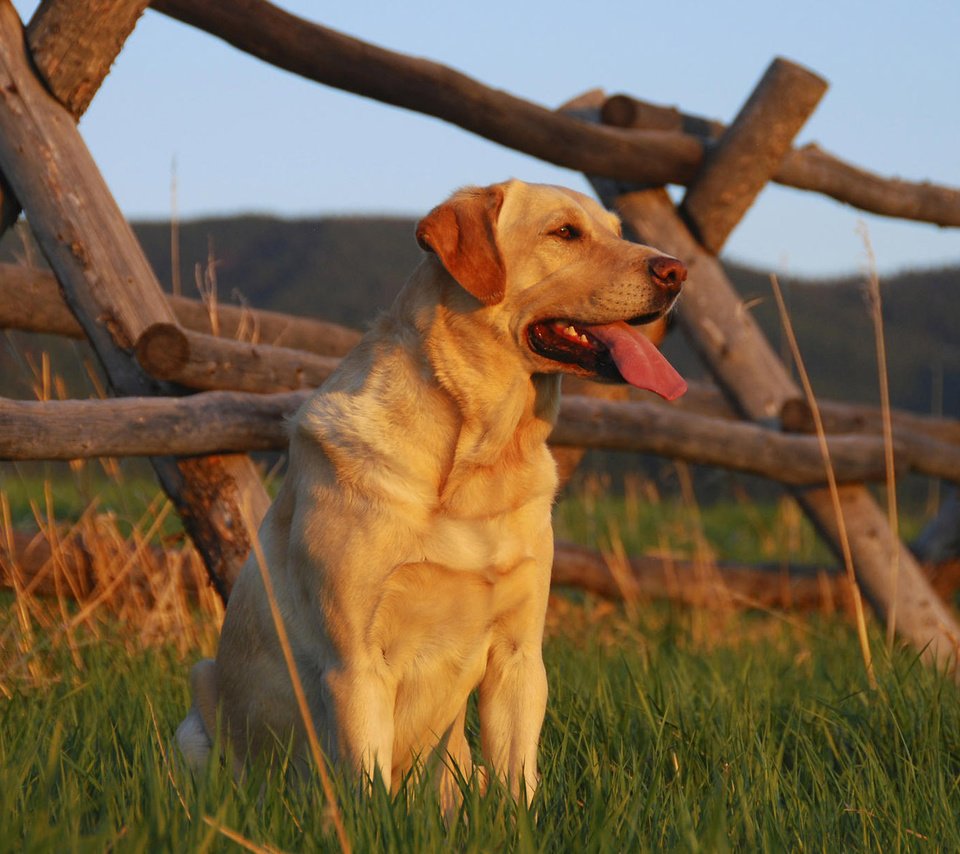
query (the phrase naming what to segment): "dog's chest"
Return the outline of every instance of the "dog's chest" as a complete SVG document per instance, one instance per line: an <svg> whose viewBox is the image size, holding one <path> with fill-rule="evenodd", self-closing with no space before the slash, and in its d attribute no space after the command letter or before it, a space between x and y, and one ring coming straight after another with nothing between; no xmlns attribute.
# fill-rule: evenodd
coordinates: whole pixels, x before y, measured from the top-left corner
<svg viewBox="0 0 960 854"><path fill-rule="evenodd" d="M496 575L508 572L518 563L540 552L545 538L552 542L551 510L556 484L553 460L544 447L542 454L507 469L508 475L496 474L497 468L477 467L459 478L454 488L448 488L425 522L421 536L425 560L456 570Z"/></svg>
<svg viewBox="0 0 960 854"><path fill-rule="evenodd" d="M538 549L544 537L551 537L550 506L549 501L535 500L504 513L464 518L441 513L433 517L422 539L423 557L428 562L446 567L455 571L483 574L491 579L508 572Z"/></svg>

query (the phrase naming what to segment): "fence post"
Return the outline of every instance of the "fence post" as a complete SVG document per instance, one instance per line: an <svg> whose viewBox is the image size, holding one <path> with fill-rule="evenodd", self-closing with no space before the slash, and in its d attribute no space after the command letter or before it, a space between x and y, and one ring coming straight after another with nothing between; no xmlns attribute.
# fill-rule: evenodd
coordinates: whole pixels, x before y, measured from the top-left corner
<svg viewBox="0 0 960 854"><path fill-rule="evenodd" d="M0 169L25 210L39 244L59 280L69 306L84 329L115 392L124 395L152 395L163 389L141 371L130 351L139 336L151 323L176 321L137 240L115 202L77 130L73 116L51 96L36 76L25 46L21 22L9 0L0 0ZM246 506L249 517L259 522L269 503L254 463L244 455L184 459L151 458L165 492L171 497L205 560L213 582L225 598L252 542L240 511Z"/></svg>
<svg viewBox="0 0 960 854"><path fill-rule="evenodd" d="M679 318L686 333L736 407L752 420L775 423L786 400L803 397L731 285L717 259L696 241L663 188L619 194L609 183L596 182L607 203L616 208L640 239L679 257L691 271ZM896 608L899 632L931 661L956 666L960 628L951 612L939 598L904 545L892 536L885 516L862 485L841 487L840 502L847 528L857 577L875 608L884 616L890 608ZM820 488L793 491L810 518L834 548L838 549L837 519L828 490ZM687 191L699 200L693 208L701 211L723 204L731 183L737 179L713 172L709 161ZM699 180L710 181L711 191L698 193ZM899 561L899 583L894 584L893 561ZM752 139L740 126L741 140ZM747 121L747 110L737 117ZM760 137L752 136L754 149Z"/></svg>

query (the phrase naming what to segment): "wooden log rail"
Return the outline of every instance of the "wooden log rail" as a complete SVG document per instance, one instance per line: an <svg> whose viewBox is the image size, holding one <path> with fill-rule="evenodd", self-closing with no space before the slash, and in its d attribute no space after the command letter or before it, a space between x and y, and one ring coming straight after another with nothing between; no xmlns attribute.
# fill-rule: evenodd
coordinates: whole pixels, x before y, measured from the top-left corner
<svg viewBox="0 0 960 854"><path fill-rule="evenodd" d="M323 84L442 119L485 138L555 164L594 175L643 184L688 184L698 175L707 147L703 137L678 130L634 130L590 124L484 85L449 67L382 49L292 15L263 0L154 0L152 8L207 32L275 66ZM960 189L879 177L842 161L813 145L788 152L772 179L787 186L821 193L871 213L960 227Z"/></svg>
<svg viewBox="0 0 960 854"><path fill-rule="evenodd" d="M686 289L682 328L740 413L753 421L768 422L777 417L786 401L803 396L740 301L714 256L698 243L663 188L620 194L615 187L594 182L605 202L619 210L624 221L641 241L660 247L687 263L692 287ZM953 668L958 677L957 661L960 650L960 627L950 610L931 588L913 557L893 534L884 515L863 485L840 486L836 500L825 488L794 489L794 495L818 529L855 570L857 581L881 616L930 661ZM727 204L726 189L756 194L762 186L762 177L750 188L737 187L735 177L726 183L712 172L708 161L690 191L710 181L712 201L700 201L704 209ZM743 111L717 144L735 149L751 141L749 111ZM867 668L871 674L869 652L861 622L861 636ZM782 108L788 115L792 103L781 99ZM590 106L583 100L576 108L585 112ZM700 222L693 225L702 234Z"/></svg>
<svg viewBox="0 0 960 854"><path fill-rule="evenodd" d="M150 326L137 341L135 349L137 359L147 372L156 378L174 382L194 389L226 389L251 392L289 390L319 386L336 368L338 359L293 349L226 339L185 330L175 324L163 323Z"/></svg>
<svg viewBox="0 0 960 854"><path fill-rule="evenodd" d="M560 541L555 546L551 586L584 589L608 599L667 599L695 606L722 601L747 607L778 608L796 611L842 609L850 599L849 586L832 566L817 567L774 564L742 565L725 562L714 565L676 557L647 556L631 558L612 571L610 563L600 552ZM102 587L92 557L98 546L95 532L79 531L52 544L43 534L16 530L9 542L0 543L0 587L27 589L32 595L58 598L66 596L96 597ZM152 586L147 572L138 561L127 576L127 583L137 588L140 597L149 597ZM933 567L939 589L951 594L960 584L956 567ZM195 592L197 579L191 572L184 572L179 580L189 594ZM162 564L162 554L153 554L157 564Z"/></svg>
<svg viewBox="0 0 960 854"><path fill-rule="evenodd" d="M306 351L320 355L339 356L349 351L361 337L361 333L338 324L315 319L220 303L212 310L200 300L167 294L166 299L179 325L188 330L211 334L215 317L221 338L237 339L243 334L246 340ZM83 329L65 303L54 275L46 270L11 264L0 264L0 328L61 335L76 339L86 338Z"/></svg>
<svg viewBox="0 0 960 854"><path fill-rule="evenodd" d="M310 390L275 394L255 394L236 392L204 392L183 398L152 397L78 401L16 401L0 399L0 460L71 459L102 456L141 456L165 453L181 456L285 448L288 440L286 421L310 394ZM816 437L783 434L754 424L709 418L651 403L612 401L572 395L562 398L559 421L550 439L552 446L588 447L647 453L759 475L791 485L823 484L826 477ZM885 474L882 439L874 436L838 436L828 439L835 475L842 482L881 481ZM960 477L960 452L955 448L954 460ZM905 465L907 453L898 454Z"/></svg>
<svg viewBox="0 0 960 854"><path fill-rule="evenodd" d="M145 5L143 0L44 0L30 28L29 44L11 0L0 0L0 169L11 191L3 204L3 216L11 216L22 205L39 246L58 279L70 308L85 331L114 393L133 396L156 394L159 386L133 360L129 349L152 322L174 322L173 314L142 251L77 130L76 116L65 108L68 92L50 90L59 75L52 72L75 67L68 84L78 95L75 106L80 110L96 89ZM270 502L253 461L244 456L175 459L165 455L150 460L166 493L172 498L224 600L251 544L246 519L260 520ZM29 48L37 44L39 57L32 56ZM75 66L70 58L85 57ZM47 68L37 67L45 56Z"/></svg>
<svg viewBox="0 0 960 854"><path fill-rule="evenodd" d="M821 419L826 433L882 433L882 410L877 406L825 399L817 401ZM894 408L890 413L895 433L912 434L947 443L960 444L960 420L916 413ZM725 418L739 417L716 386L708 382L688 381L688 393L669 405L702 414ZM814 433L815 429L811 409L807 401L791 397L781 407L779 418L780 427L785 432ZM638 399L660 400L650 393L637 393Z"/></svg>

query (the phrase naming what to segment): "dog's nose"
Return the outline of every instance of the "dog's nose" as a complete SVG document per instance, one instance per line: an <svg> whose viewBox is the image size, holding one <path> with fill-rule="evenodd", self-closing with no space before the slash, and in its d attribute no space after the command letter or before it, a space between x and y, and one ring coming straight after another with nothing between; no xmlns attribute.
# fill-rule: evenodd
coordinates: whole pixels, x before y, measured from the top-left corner
<svg viewBox="0 0 960 854"><path fill-rule="evenodd" d="M682 262L675 258L667 256L656 256L648 261L649 272L657 285L670 293L678 293L687 275L686 267Z"/></svg>

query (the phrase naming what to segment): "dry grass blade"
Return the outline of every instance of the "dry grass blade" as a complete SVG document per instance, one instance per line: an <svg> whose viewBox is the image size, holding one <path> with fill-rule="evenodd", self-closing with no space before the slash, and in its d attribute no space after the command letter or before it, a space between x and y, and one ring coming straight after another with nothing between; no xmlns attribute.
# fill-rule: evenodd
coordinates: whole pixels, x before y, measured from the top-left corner
<svg viewBox="0 0 960 854"><path fill-rule="evenodd" d="M244 509L245 523L252 534L252 548L259 570L274 624L307 736L312 757L317 769L342 851L346 854L353 850L341 817L332 783L326 769L326 764L293 655L284 623L277 602L274 589L261 544L254 525L245 507Z"/></svg>
<svg viewBox="0 0 960 854"><path fill-rule="evenodd" d="M820 411L798 345L777 277L771 274L770 279L784 331L814 420L817 436L837 523L837 527L843 559L854 600L856 622L861 651L870 687L875 689L877 685L867 631L863 602L856 576L836 479L830 459L830 455Z"/></svg>
<svg viewBox="0 0 960 854"><path fill-rule="evenodd" d="M154 708L149 695L145 694L144 698L149 709L158 745L165 772L188 819L191 819L191 813L172 772L168 755L164 745L164 741L161 735Z"/></svg>
<svg viewBox="0 0 960 854"><path fill-rule="evenodd" d="M861 224L860 232L867 255L869 272L866 284L867 299L874 328L881 404L882 427L884 442L888 520L894 543L899 540L899 523L896 496L896 481L891 410L881 297L875 257L866 226ZM887 615L886 638L887 647L892 651L895 639L900 568L900 549L895 547L890 557L891 563L892 593L889 611Z"/></svg>
<svg viewBox="0 0 960 854"><path fill-rule="evenodd" d="M209 816L204 816L203 821L218 832L246 850L260 854L283 854L282 850L272 846L262 845L255 843L233 830L217 822Z"/></svg>

